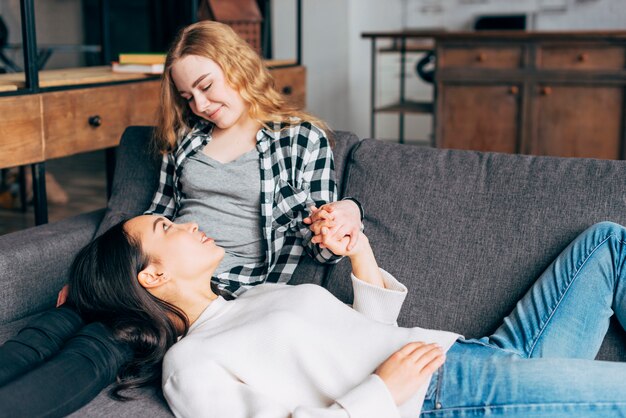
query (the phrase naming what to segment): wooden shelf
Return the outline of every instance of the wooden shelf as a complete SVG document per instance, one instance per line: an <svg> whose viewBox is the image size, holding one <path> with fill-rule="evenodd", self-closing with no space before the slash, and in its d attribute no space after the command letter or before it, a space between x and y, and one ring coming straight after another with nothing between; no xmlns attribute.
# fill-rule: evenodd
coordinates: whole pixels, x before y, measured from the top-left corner
<svg viewBox="0 0 626 418"><path fill-rule="evenodd" d="M264 60L264 62L267 68L285 67L288 66L296 66L297 64L297 60L279 60L276 59L272 60Z"/></svg>
<svg viewBox="0 0 626 418"><path fill-rule="evenodd" d="M107 83L119 81L139 80L155 76L153 75L127 73L113 73L110 66L97 66L95 67L88 67L72 68L52 70L43 70L39 72L39 84L41 88L78 85L100 83ZM24 73L9 73L0 75L0 88L17 89L26 87L25 82Z"/></svg>
<svg viewBox="0 0 626 418"><path fill-rule="evenodd" d="M97 66L93 67L87 67L71 68L51 70L43 70L39 72L39 86L42 88L79 85L88 84L107 83L134 80L140 80L148 78L157 78L161 75L134 73L116 73L111 70L111 66ZM16 73L0 74L0 92L15 91L26 87L25 73ZM291 66L296 65L296 60L266 60L265 63L268 68L274 68Z"/></svg>
<svg viewBox="0 0 626 418"><path fill-rule="evenodd" d="M423 39L425 40L413 41L407 42L404 51L410 53L418 53L429 52L434 51L435 47L435 42L431 39ZM398 42L394 42L393 45L386 47L382 47L378 49L378 52L383 53L401 53L402 51L401 46Z"/></svg>
<svg viewBox="0 0 626 418"><path fill-rule="evenodd" d="M2 82L0 79L0 92L15 91L19 88L15 85L11 84L2 84Z"/></svg>
<svg viewBox="0 0 626 418"><path fill-rule="evenodd" d="M381 113L433 113L434 106L432 102L405 101L376 108L374 112Z"/></svg>

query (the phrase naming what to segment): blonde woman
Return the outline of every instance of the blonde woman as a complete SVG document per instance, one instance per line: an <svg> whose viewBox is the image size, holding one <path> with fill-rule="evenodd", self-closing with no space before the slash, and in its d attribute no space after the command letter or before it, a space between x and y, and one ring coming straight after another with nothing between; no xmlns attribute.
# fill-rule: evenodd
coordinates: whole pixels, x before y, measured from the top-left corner
<svg viewBox="0 0 626 418"><path fill-rule="evenodd" d="M336 263L340 258L327 249L320 248L306 224L310 207L314 215L312 220L333 219L330 235L351 237L351 248L357 243L362 216L360 205L353 198L337 202L332 151L326 124L286 101L274 88L271 76L256 52L228 26L214 21L203 21L190 26L181 31L166 58L160 110L154 145L163 155L160 184L147 214L162 215L183 223L194 220L227 252L212 281L221 293L233 297L253 286L265 282L288 282L304 251L321 263Z"/></svg>

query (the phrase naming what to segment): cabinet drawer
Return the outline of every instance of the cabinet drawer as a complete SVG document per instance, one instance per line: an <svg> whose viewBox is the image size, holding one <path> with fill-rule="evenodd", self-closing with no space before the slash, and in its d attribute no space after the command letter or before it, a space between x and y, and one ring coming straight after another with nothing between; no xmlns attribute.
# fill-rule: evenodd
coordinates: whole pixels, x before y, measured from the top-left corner
<svg viewBox="0 0 626 418"><path fill-rule="evenodd" d="M522 47L476 47L472 48L450 47L444 47L439 52L437 59L437 65L441 68L451 68L455 67L470 68L480 68L503 69L519 68L522 64Z"/></svg>
<svg viewBox="0 0 626 418"><path fill-rule="evenodd" d="M275 87L277 91L285 96L296 105L304 108L306 105L306 72L305 68L301 66L295 67L279 68L271 69L270 71L275 81Z"/></svg>
<svg viewBox="0 0 626 418"><path fill-rule="evenodd" d="M4 168L40 162L44 160L42 129L41 100L39 95L9 97L0 99L0 113L2 117L0 125L0 168Z"/></svg>
<svg viewBox="0 0 626 418"><path fill-rule="evenodd" d="M140 125L155 126L157 123L157 112L160 101L160 81L153 81L128 84L130 88L128 93L129 97L129 108L130 116L129 125Z"/></svg>
<svg viewBox="0 0 626 418"><path fill-rule="evenodd" d="M124 84L126 85L109 86L48 93L42 94L43 100L44 136L46 140L46 146L45 155L47 159L59 157L116 146L125 128L131 124L131 116L141 107L141 102L136 104L136 98L132 96L137 90L135 84ZM132 105L134 110L130 112Z"/></svg>
<svg viewBox="0 0 626 418"><path fill-rule="evenodd" d="M539 49L537 66L540 68L548 69L601 70L619 70L625 68L626 60L626 48L617 46L582 46L544 46Z"/></svg>

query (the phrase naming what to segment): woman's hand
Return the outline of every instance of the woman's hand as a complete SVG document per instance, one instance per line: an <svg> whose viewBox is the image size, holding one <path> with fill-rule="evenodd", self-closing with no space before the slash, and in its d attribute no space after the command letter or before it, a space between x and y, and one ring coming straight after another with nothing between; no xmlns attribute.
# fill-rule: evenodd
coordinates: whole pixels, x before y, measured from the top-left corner
<svg viewBox="0 0 626 418"><path fill-rule="evenodd" d="M56 306L57 308L65 303L67 299L69 292L69 285L65 284L58 294Z"/></svg>
<svg viewBox="0 0 626 418"><path fill-rule="evenodd" d="M428 379L445 361L445 355L440 347L435 344L426 344L422 342L413 342L406 345L392 355L376 369L375 373L381 378L388 388L395 402L398 406L407 401L411 396L415 394L420 387L426 383Z"/></svg>
<svg viewBox="0 0 626 418"><path fill-rule="evenodd" d="M351 257L356 255L360 252L367 246L369 242L363 233L359 231L356 239L356 243L350 250L349 248L351 237L347 235L340 238L333 236L331 232L331 228L328 225L328 221L323 220L316 222L312 228L319 231L317 235L311 239L312 241L319 244L323 248L327 248L333 253L338 256L346 256Z"/></svg>
<svg viewBox="0 0 626 418"><path fill-rule="evenodd" d="M357 204L350 200L342 200L325 204L318 209L314 206L309 207L311 212L310 216L303 219L304 224L312 226L317 222L321 220L333 221L328 225L331 236L337 239L341 239L345 236L351 237L348 244L348 251L352 250L358 242L361 225L361 213Z"/></svg>

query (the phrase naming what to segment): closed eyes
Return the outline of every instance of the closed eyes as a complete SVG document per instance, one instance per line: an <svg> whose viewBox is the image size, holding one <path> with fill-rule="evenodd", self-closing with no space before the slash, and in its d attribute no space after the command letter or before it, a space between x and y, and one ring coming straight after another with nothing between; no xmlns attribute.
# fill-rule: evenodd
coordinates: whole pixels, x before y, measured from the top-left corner
<svg viewBox="0 0 626 418"><path fill-rule="evenodd" d="M205 87L201 88L201 91L206 92L212 87L212 83ZM190 102L194 100L193 96L191 96L187 98L183 98L188 102Z"/></svg>

